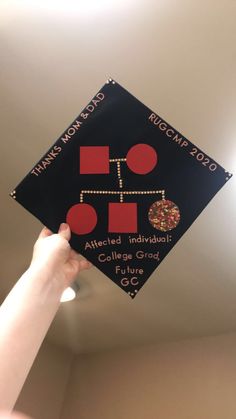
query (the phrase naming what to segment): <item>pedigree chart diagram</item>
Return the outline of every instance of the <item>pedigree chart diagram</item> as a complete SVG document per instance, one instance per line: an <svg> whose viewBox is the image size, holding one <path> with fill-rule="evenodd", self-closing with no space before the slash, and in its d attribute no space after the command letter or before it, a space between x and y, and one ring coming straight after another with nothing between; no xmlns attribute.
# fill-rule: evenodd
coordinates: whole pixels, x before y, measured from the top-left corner
<svg viewBox="0 0 236 419"><path fill-rule="evenodd" d="M11 196L52 231L56 233L61 223L66 221L70 225L72 232L70 243L71 247L89 260L96 267L133 298L219 190L223 187L232 175L182 134L116 82L109 80L99 91L77 117L12 192Z"/></svg>
<svg viewBox="0 0 236 419"><path fill-rule="evenodd" d="M123 172L128 169L135 174L144 176L154 170L158 163L158 153L151 145L140 143L132 146L125 157L110 158L110 146L79 146L80 162L79 173L82 175L98 175L105 174L111 177L110 168L111 164L115 164L118 184L118 188L113 190L80 190L80 202L72 206L67 213L66 221L70 226L72 232L78 235L85 235L91 233L95 228L98 222L98 218L96 210L92 204L85 201L87 200L91 201L92 196L105 195L110 195L110 201L108 204L108 233L137 233L139 229L138 226L138 199L144 195L153 195L155 200L150 207L147 216L150 223L155 229L165 233L173 229L180 223L180 212L177 204L165 198L165 190L126 190ZM131 195L135 202L125 202L127 195ZM117 181L113 183L117 186Z"/></svg>

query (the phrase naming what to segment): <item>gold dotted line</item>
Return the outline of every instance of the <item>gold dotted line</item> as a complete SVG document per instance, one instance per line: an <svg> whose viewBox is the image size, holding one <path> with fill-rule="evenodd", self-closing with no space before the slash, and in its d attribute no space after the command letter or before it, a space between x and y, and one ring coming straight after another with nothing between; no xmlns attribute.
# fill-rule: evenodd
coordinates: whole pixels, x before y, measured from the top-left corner
<svg viewBox="0 0 236 419"><path fill-rule="evenodd" d="M122 188L123 188L123 179L121 177L121 162L126 162L127 159L125 158L117 158L113 159L109 159L109 162L114 163L118 164L117 165L117 171L119 187ZM123 202L122 200L121 202Z"/></svg>
<svg viewBox="0 0 236 419"><path fill-rule="evenodd" d="M109 159L109 162L126 162L127 159L125 158L119 158L115 159Z"/></svg>
<svg viewBox="0 0 236 419"><path fill-rule="evenodd" d="M121 166L119 161L115 162L117 163L117 172L118 176L119 186L121 189L123 186L123 181L121 177Z"/></svg>
<svg viewBox="0 0 236 419"><path fill-rule="evenodd" d="M110 191L86 190L82 190L81 192L81 196L83 194L117 194L132 195L139 194L160 194L164 197L165 195L165 191L163 190L142 191ZM161 198L164 199L166 199L165 198Z"/></svg>
<svg viewBox="0 0 236 419"><path fill-rule="evenodd" d="M124 198L123 195L144 195L157 194L161 194L162 198L162 200L165 200L165 192L164 190L150 191L107 191L89 190L82 190L80 194L80 203L83 203L83 194L106 194L110 195L111 194L116 195L120 195L120 202L124 202Z"/></svg>

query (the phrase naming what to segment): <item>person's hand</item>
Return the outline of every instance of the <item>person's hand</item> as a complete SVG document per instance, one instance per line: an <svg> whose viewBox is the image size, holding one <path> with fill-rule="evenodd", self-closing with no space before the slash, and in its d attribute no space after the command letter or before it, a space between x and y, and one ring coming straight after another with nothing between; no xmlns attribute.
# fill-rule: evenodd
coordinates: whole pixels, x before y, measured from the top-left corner
<svg viewBox="0 0 236 419"><path fill-rule="evenodd" d="M70 229L68 225L64 223L62 223L57 234L53 234L48 228L44 227L39 236L34 246L33 256L29 269L38 272L47 279L55 279L60 282L64 289L72 283L79 272L92 266L86 259L80 259L78 254L71 248L69 242L71 235Z"/></svg>
<svg viewBox="0 0 236 419"><path fill-rule="evenodd" d="M42 230L35 244L31 264L27 270L16 283L0 307L0 410L11 411L14 407L23 385L41 345L60 305L60 299L63 292L73 281L78 273L82 270L91 267L88 261L79 259L79 255L69 246L70 230L68 224L61 224L58 234L54 234L46 228ZM24 415L12 414L12 419L27 419ZM2 412L0 415L0 419L6 419L10 416Z"/></svg>
<svg viewBox="0 0 236 419"><path fill-rule="evenodd" d="M0 412L0 419L32 419L28 416L25 416L24 414L16 412L8 413L10 412Z"/></svg>

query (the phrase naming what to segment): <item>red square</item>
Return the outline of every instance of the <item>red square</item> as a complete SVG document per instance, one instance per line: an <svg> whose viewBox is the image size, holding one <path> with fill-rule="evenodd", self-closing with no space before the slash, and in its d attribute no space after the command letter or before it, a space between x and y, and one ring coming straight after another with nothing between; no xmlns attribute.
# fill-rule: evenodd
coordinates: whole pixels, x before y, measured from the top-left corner
<svg viewBox="0 0 236 419"><path fill-rule="evenodd" d="M109 203L109 211L108 218L109 220L108 225L108 231L111 233L137 233L137 203Z"/></svg>
<svg viewBox="0 0 236 419"><path fill-rule="evenodd" d="M110 170L109 163L109 146L80 146L80 174L109 174Z"/></svg>

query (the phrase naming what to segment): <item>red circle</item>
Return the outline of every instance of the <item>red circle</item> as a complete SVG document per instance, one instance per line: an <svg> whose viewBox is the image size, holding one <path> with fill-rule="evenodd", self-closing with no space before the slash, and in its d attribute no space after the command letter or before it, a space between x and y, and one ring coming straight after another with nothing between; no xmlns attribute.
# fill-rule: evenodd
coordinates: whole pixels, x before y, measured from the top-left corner
<svg viewBox="0 0 236 419"><path fill-rule="evenodd" d="M95 210L91 205L84 203L80 203L72 206L67 213L66 217L66 221L69 225L71 229L72 232L78 235L87 234L93 231L97 223L97 215Z"/></svg>
<svg viewBox="0 0 236 419"><path fill-rule="evenodd" d="M126 159L127 164L130 170L137 174L141 174L143 175L148 173L153 170L157 163L158 157L157 159L157 154L155 149L149 145L140 143L135 145L131 147L127 154Z"/></svg>

